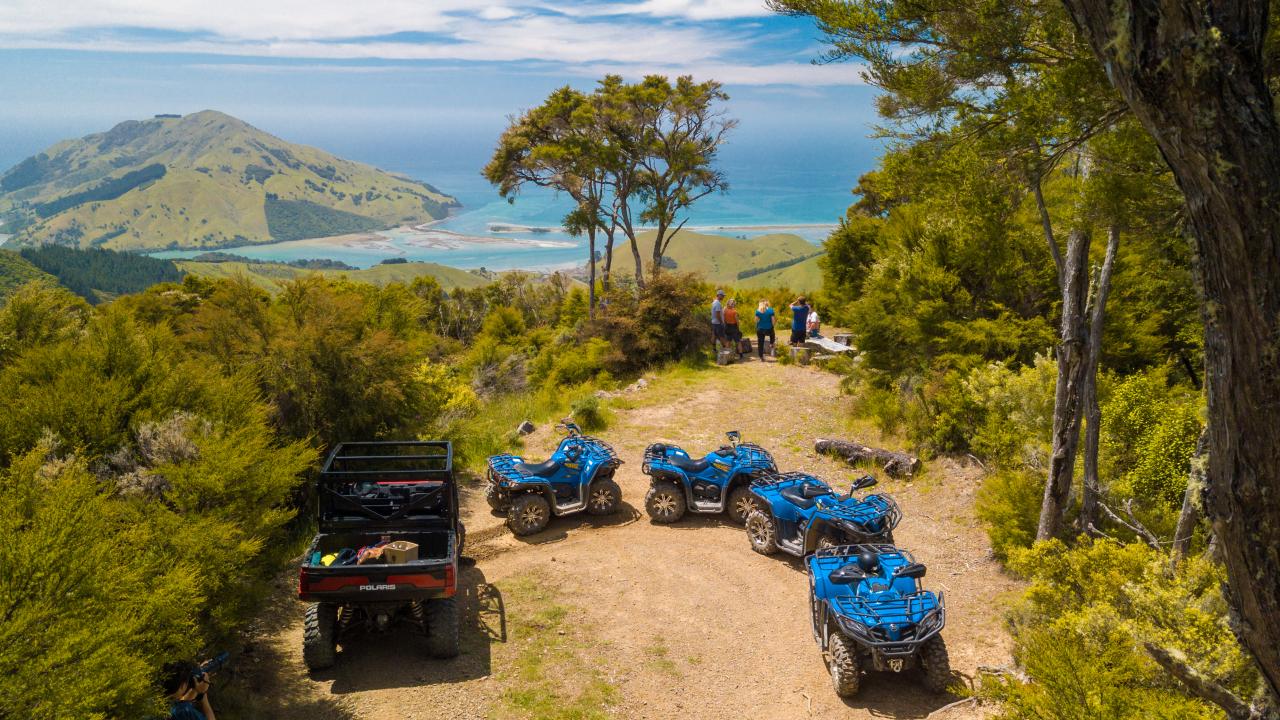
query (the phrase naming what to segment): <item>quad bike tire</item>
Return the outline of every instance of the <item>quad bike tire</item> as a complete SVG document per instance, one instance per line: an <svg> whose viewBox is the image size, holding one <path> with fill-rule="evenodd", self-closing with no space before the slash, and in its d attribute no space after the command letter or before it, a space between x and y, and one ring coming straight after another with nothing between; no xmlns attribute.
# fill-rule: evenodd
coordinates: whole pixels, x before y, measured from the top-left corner
<svg viewBox="0 0 1280 720"><path fill-rule="evenodd" d="M661 481L653 484L646 495L645 504L646 511L654 523L663 524L670 524L676 522L682 518L686 511L686 502L683 490L676 483L669 481Z"/></svg>
<svg viewBox="0 0 1280 720"><path fill-rule="evenodd" d="M588 514L595 516L611 515L617 512L621 502L621 487L610 477L595 480L588 488L588 497L587 510Z"/></svg>
<svg viewBox="0 0 1280 720"><path fill-rule="evenodd" d="M815 549L820 550L844 545L843 539L828 532L824 532L819 537L816 543Z"/></svg>
<svg viewBox="0 0 1280 720"><path fill-rule="evenodd" d="M550 505L542 495L535 493L525 493L514 499L508 510L507 525L516 536L526 536L534 534L542 530L548 525L551 515Z"/></svg>
<svg viewBox="0 0 1280 720"><path fill-rule="evenodd" d="M772 555L779 551L777 543L777 529L772 517L758 508L748 514L745 523L746 532L752 548L756 552L763 555Z"/></svg>
<svg viewBox="0 0 1280 720"><path fill-rule="evenodd" d="M935 635L922 645L919 654L919 659L924 675L924 685L931 692L942 693L947 691L953 680L950 667L948 651L941 635Z"/></svg>
<svg viewBox="0 0 1280 720"><path fill-rule="evenodd" d="M304 620L303 655L304 662L310 671L322 670L333 666L336 660L336 633L338 606L333 603L315 602L307 605Z"/></svg>
<svg viewBox="0 0 1280 720"><path fill-rule="evenodd" d="M861 678L856 645L851 639L836 631L829 639L828 658L828 667L835 693L840 697L845 698L853 697L859 691Z"/></svg>
<svg viewBox="0 0 1280 720"><path fill-rule="evenodd" d="M740 485L730 492L726 506L726 512L730 520L740 525L745 524L746 519L752 510L758 509L758 501L746 485Z"/></svg>
<svg viewBox="0 0 1280 720"><path fill-rule="evenodd" d="M460 627L459 608L455 597L429 599L424 605L427 635L426 648L430 657L443 659L457 657L460 652Z"/></svg>
<svg viewBox="0 0 1280 720"><path fill-rule="evenodd" d="M511 501L508 493L500 488L496 483L491 482L487 484L485 495L486 502L494 511L504 512L509 508Z"/></svg>

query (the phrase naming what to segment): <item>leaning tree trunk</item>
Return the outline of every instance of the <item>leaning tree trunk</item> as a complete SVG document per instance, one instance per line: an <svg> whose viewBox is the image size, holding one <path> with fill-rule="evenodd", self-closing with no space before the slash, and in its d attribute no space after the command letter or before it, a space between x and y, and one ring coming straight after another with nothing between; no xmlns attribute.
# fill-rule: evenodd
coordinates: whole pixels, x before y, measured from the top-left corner
<svg viewBox="0 0 1280 720"><path fill-rule="evenodd" d="M1205 481L1205 456L1207 452L1207 431L1202 431L1198 439L1195 451L1191 459L1187 486L1184 492L1183 503L1172 543L1171 564L1175 569L1189 551L1195 527L1200 515L1199 508Z"/></svg>
<svg viewBox="0 0 1280 720"><path fill-rule="evenodd" d="M588 231L589 252L590 256L589 261L589 287L588 291L589 299L589 320L595 320L596 299L596 231L595 227L590 227Z"/></svg>
<svg viewBox="0 0 1280 720"><path fill-rule="evenodd" d="M1056 535L1069 501L1081 423L1081 397L1087 365L1086 354L1087 331L1085 317L1088 271L1088 254L1091 236L1087 229L1075 229L1070 232L1062 280L1063 307L1060 340L1057 354L1058 370L1055 392L1054 417L1051 461L1037 531L1037 540L1044 540Z"/></svg>
<svg viewBox="0 0 1280 720"><path fill-rule="evenodd" d="M607 294L609 290L615 237L615 230L610 230L606 233L605 248L605 256L602 270L601 287L603 293Z"/></svg>
<svg viewBox="0 0 1280 720"><path fill-rule="evenodd" d="M1084 532L1092 534L1096 518L1100 487L1098 464L1101 414L1097 393L1097 376L1100 363L1106 304L1109 293L1112 273L1120 236L1118 228L1113 224L1110 228L1105 257L1096 283L1091 312L1087 360L1082 395L1085 420L1085 430L1083 464L1083 492L1079 526Z"/></svg>
<svg viewBox="0 0 1280 720"><path fill-rule="evenodd" d="M1260 669L1270 695L1272 716L1280 715L1280 469L1280 315L1280 128L1265 77L1263 49L1268 30L1269 3L1251 0L1063 0L1075 22L1138 119L1153 136L1183 192L1195 232L1205 338L1209 457L1203 510L1217 538L1229 579L1228 603L1238 620L1233 629Z"/></svg>

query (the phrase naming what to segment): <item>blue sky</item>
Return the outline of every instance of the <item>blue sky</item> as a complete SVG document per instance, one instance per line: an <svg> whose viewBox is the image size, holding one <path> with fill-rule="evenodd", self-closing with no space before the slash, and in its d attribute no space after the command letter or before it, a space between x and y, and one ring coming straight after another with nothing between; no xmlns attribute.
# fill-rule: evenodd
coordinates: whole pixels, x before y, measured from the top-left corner
<svg viewBox="0 0 1280 720"><path fill-rule="evenodd" d="M740 144L781 143L818 156L826 138L841 146L868 145L874 92L864 85L856 65L811 65L822 49L820 35L810 20L771 14L760 0L652 0L628 3L525 0L485 3L448 0L119 0L0 0L0 166L5 167L59 139L100 131L121 120L213 108L228 112L282 137L387 164L384 139L394 135L415 149L435 144L443 150L475 156L490 147L508 115L535 104L553 88L567 83L586 88L606 72L636 78L651 72L719 79L730 90L730 114L742 121L735 138Z"/></svg>

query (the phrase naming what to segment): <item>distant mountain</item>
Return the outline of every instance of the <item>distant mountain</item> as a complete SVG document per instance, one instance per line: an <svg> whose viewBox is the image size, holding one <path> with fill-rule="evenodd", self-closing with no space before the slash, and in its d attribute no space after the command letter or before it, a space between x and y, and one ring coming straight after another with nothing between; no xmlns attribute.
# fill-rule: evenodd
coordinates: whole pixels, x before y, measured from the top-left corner
<svg viewBox="0 0 1280 720"><path fill-rule="evenodd" d="M288 143L225 114L210 110L179 117L159 116L148 120L123 122L106 132L62 142L0 174L0 215L6 233L13 233L8 246L47 244L134 250L177 248L214 248L361 232L442 218L458 201L426 183L339 158L316 148Z"/></svg>
<svg viewBox="0 0 1280 720"><path fill-rule="evenodd" d="M416 277L433 276L445 290L476 288L490 283L491 279L473 272L434 263L412 262L376 265L368 269L347 270L301 268L280 263L240 262L235 261L207 262L180 260L175 263L181 271L206 278L224 278L245 277L258 286L275 293L289 281L315 274L333 278L340 278L382 286L395 282L410 284Z"/></svg>
<svg viewBox="0 0 1280 720"><path fill-rule="evenodd" d="M770 234L747 239L683 230L670 242L665 260L673 264L677 271L696 272L709 282L744 289L785 287L798 291L811 292L822 288L822 275L817 261L823 250L797 235L784 233ZM615 246L612 273L623 276L633 274L635 265L627 242L623 239ZM655 232L647 231L638 235L645 272L650 272L649 256Z"/></svg>

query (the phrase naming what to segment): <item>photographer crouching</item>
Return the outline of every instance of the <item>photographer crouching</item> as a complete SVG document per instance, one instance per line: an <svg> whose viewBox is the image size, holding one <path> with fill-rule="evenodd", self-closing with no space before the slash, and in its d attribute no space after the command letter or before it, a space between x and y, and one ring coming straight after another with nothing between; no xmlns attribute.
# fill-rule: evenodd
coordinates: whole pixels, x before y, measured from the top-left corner
<svg viewBox="0 0 1280 720"><path fill-rule="evenodd" d="M169 720L217 720L209 699L212 675L226 663L227 653L223 653L213 659L204 662L198 665L182 661L168 663L163 667L161 677L161 686L170 704Z"/></svg>

